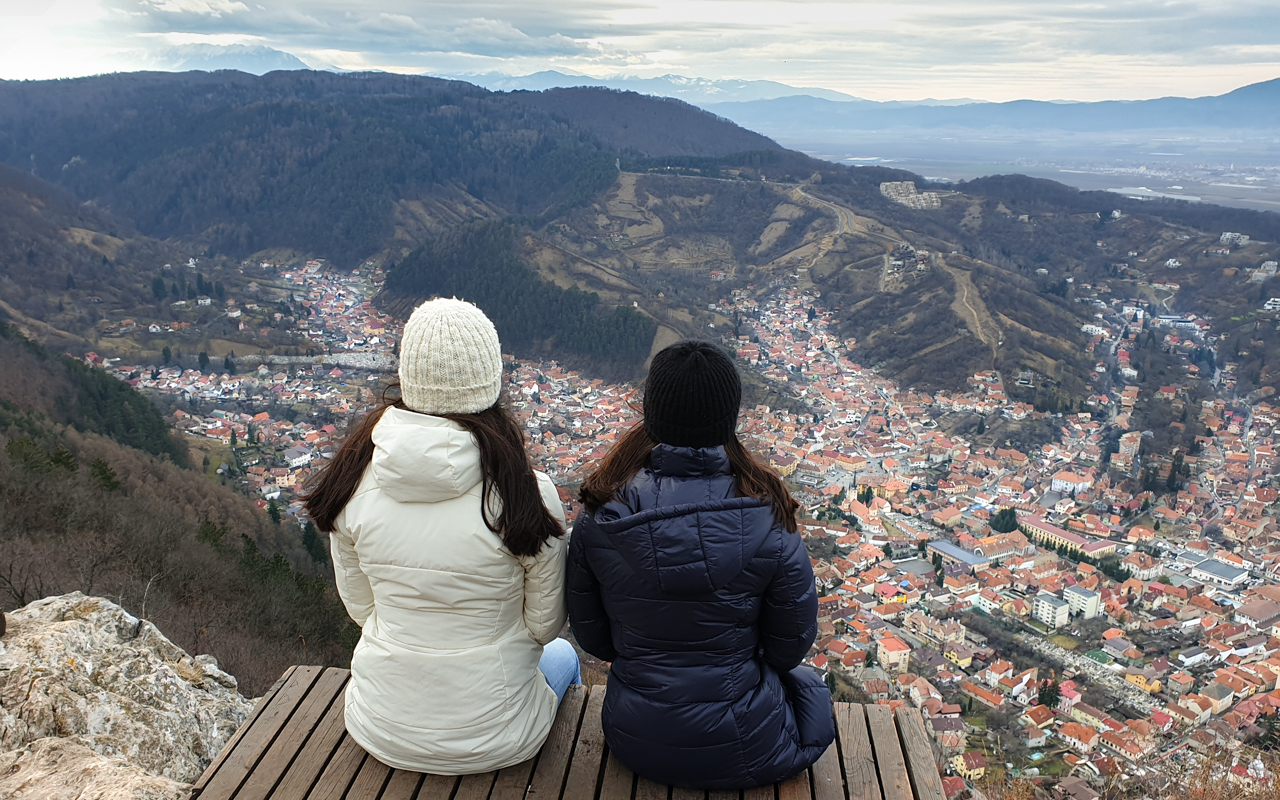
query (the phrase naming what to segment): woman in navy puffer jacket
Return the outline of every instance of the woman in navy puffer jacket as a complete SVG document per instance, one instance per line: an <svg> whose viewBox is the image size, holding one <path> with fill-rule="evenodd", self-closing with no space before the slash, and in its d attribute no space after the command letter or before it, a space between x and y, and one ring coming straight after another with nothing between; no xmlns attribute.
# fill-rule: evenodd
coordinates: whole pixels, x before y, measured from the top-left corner
<svg viewBox="0 0 1280 800"><path fill-rule="evenodd" d="M645 387L644 422L623 436L582 487L584 507L570 541L569 610L573 632L583 649L612 664L602 719L609 750L636 773L658 782L694 788L745 788L784 780L811 766L834 740L830 693L817 673L801 663L816 635L817 598L810 560L795 525L796 503L775 473L744 450L735 433L742 388L737 371L723 351L708 343L688 341L669 346L654 357Z"/></svg>

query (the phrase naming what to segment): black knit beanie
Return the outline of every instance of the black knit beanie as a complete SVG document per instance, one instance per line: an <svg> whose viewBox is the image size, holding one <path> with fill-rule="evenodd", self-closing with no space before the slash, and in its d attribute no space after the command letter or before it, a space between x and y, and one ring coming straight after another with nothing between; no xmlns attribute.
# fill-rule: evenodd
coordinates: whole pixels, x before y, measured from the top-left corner
<svg viewBox="0 0 1280 800"><path fill-rule="evenodd" d="M720 347L707 342L686 340L666 347L653 357L645 384L644 423L650 438L657 443L683 447L715 447L731 441L735 434L742 393L740 377L733 363Z"/></svg>

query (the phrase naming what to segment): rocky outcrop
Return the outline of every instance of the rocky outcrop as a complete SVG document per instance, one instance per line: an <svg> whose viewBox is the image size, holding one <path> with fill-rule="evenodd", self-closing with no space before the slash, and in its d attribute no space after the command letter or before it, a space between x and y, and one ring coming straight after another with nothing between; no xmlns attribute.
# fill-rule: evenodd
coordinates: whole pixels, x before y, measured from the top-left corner
<svg viewBox="0 0 1280 800"><path fill-rule="evenodd" d="M134 617L110 601L76 593L39 600L7 615L7 630L0 642L0 797L49 798L173 798L197 778L247 716L253 703L238 693L235 679L220 669L210 655L191 657L163 636L152 623Z"/></svg>

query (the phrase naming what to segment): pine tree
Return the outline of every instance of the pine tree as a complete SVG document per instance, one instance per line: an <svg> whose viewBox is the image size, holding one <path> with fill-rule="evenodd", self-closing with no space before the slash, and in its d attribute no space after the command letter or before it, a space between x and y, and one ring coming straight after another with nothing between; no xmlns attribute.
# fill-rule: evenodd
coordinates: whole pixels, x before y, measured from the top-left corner
<svg viewBox="0 0 1280 800"><path fill-rule="evenodd" d="M104 459L97 459L91 464L90 469L92 475L102 489L108 492L115 492L121 488L121 484L116 473Z"/></svg>
<svg viewBox="0 0 1280 800"><path fill-rule="evenodd" d="M327 564L329 560L329 554L320 537L317 529L313 522L309 521L304 524L302 536L302 543L313 561L323 564Z"/></svg>
<svg viewBox="0 0 1280 800"><path fill-rule="evenodd" d="M1041 685L1038 692L1038 702L1048 708L1053 709L1057 707L1061 699L1061 691L1057 682L1052 680L1046 680Z"/></svg>

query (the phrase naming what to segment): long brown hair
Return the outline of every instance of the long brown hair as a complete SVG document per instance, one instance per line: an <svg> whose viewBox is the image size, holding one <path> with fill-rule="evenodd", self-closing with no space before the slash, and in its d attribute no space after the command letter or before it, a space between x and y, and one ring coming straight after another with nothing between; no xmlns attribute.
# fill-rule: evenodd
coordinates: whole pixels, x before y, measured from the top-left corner
<svg viewBox="0 0 1280 800"><path fill-rule="evenodd" d="M501 537L507 549L517 556L532 556L538 553L549 538L561 536L564 530L546 507L526 448L522 430L511 412L500 402L478 413L437 415L457 423L473 435L479 448L482 477L481 514L487 527ZM330 464L317 475L304 500L306 510L319 529L332 533L337 518L355 493L374 452L372 432L389 407L407 409L402 400L387 402L384 391L383 404L368 414L352 428ZM502 506L494 519L490 505L491 492L495 492Z"/></svg>
<svg viewBox="0 0 1280 800"><path fill-rule="evenodd" d="M579 498L587 512L593 513L611 500L620 489L643 468L647 466L655 444L646 431L642 421L632 426L601 461L600 466L586 478L580 489ZM735 436L724 445L731 472L736 479L739 496L758 498L771 504L777 524L792 533L797 530L797 511L800 505L791 495L776 472L746 449Z"/></svg>

